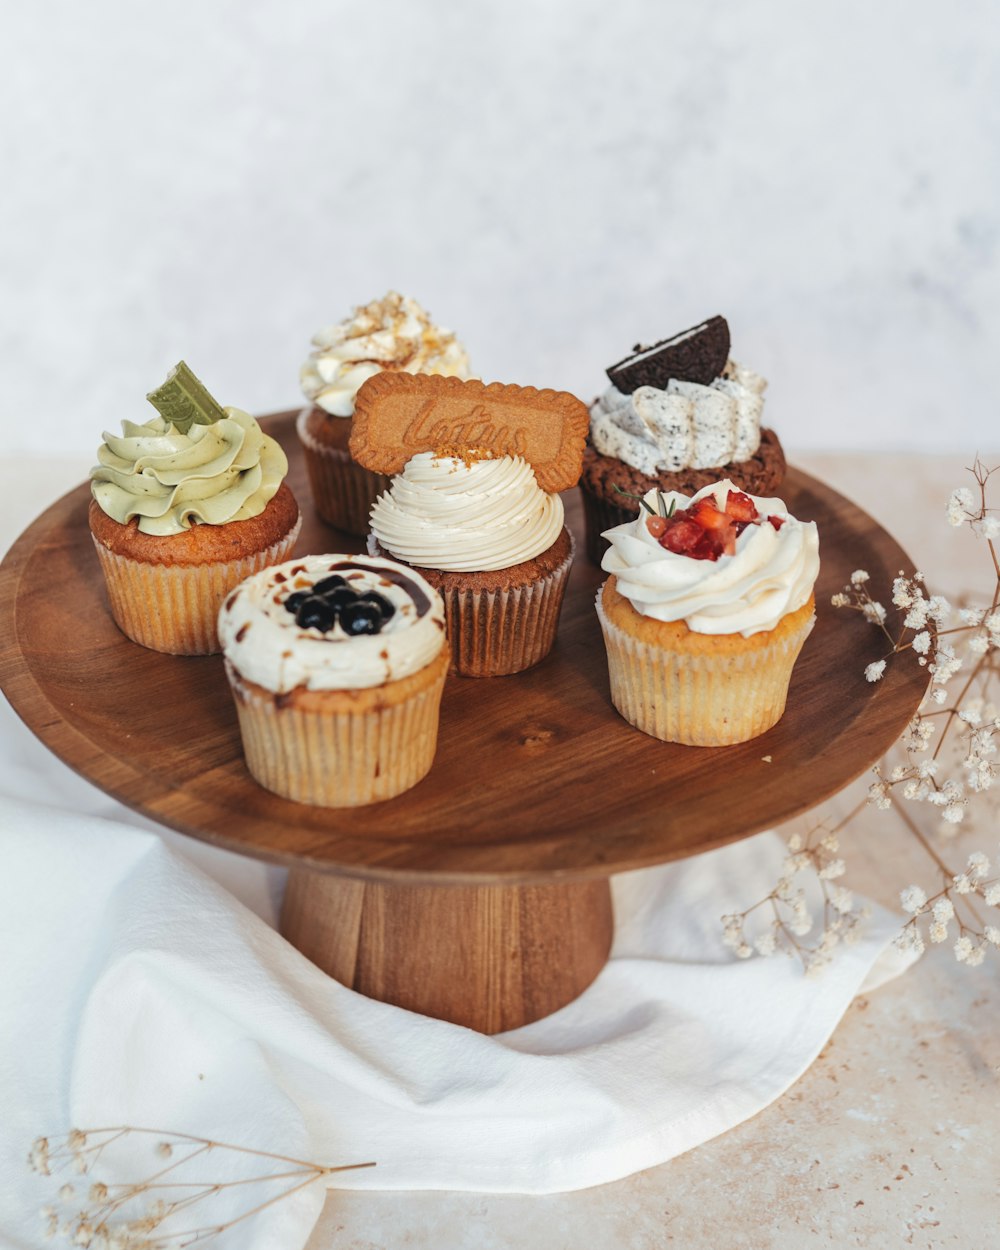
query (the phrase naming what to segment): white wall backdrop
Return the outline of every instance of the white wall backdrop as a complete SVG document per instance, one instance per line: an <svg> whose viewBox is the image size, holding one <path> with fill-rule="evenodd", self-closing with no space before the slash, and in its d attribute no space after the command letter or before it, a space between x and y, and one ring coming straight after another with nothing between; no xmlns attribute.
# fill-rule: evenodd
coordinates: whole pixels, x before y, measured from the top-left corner
<svg viewBox="0 0 1000 1250"><path fill-rule="evenodd" d="M935 0L708 0L354 0L87 0L6 1L0 8L0 341L3 369L0 429L7 452L89 452L103 429L153 414L142 398L184 356L220 400L260 412L298 404L298 369L313 331L393 287L413 295L460 334L483 378L567 388L588 399L603 385L603 370L638 341L654 341L720 311L731 323L735 356L771 379L766 414L789 448L1000 449L1000 9L988 0L946 6Z"/></svg>

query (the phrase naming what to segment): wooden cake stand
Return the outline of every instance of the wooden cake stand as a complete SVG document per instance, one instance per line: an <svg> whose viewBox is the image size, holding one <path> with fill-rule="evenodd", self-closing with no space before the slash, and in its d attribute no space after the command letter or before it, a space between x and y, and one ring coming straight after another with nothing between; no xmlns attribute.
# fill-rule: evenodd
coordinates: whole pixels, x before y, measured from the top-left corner
<svg viewBox="0 0 1000 1250"><path fill-rule="evenodd" d="M805 474L791 469L782 493L791 513L820 526L822 567L816 592L818 620L794 671L785 716L771 732L738 747L692 748L661 743L631 728L611 706L603 643L593 604L604 575L584 557L581 508L575 491L565 495L568 523L577 535L577 552L555 650L540 666L521 675L482 680L449 677L442 704L439 743L432 771L414 789L391 801L347 811L295 805L257 786L245 769L235 713L220 657L173 658L132 644L113 625L87 524L88 484L83 484L55 503L22 534L0 567L0 685L24 722L63 762L130 807L185 834L290 868L280 931L330 975L370 996L490 1033L521 1026L568 1003L590 983L605 963L613 935L609 875L708 851L786 820L822 802L871 766L897 738L920 702L928 677L910 653L899 658L876 685L865 682L863 667L885 655L885 639L856 613L831 608L830 599L860 567L884 598L897 571L913 566L894 539L852 503ZM324 526L313 510L291 412L264 422L289 455L291 484L305 513L297 553L357 552L362 544Z"/></svg>

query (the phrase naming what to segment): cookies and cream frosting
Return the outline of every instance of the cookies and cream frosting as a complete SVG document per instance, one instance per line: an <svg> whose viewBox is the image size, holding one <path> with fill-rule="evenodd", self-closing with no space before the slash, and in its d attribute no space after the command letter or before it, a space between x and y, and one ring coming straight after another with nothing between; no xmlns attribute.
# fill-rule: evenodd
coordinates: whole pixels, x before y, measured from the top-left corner
<svg viewBox="0 0 1000 1250"><path fill-rule="evenodd" d="M438 655L445 641L444 607L439 594L417 573L389 560L371 556L309 555L264 569L241 583L226 599L218 619L219 638L225 656L240 676L278 694L302 687L311 690L339 690L369 688L406 677L422 669ZM371 591L389 601L394 611L377 632L350 636L338 623L325 631L300 625L286 603L291 595L306 591L336 574L360 595Z"/></svg>
<svg viewBox="0 0 1000 1250"><path fill-rule="evenodd" d="M765 379L730 360L721 376L707 386L670 378L665 390L650 386L640 386L627 395L611 385L591 407L590 436L593 445L600 454L612 456L650 477L660 472L712 468L749 459L759 448Z"/></svg>
<svg viewBox="0 0 1000 1250"><path fill-rule="evenodd" d="M124 525L137 516L139 531L158 536L178 534L198 523L217 525L258 516L276 493L288 469L286 456L276 441L263 433L255 419L237 408L225 408L225 417L210 424L194 424L184 434L160 415L141 425L123 420L121 436L104 432L104 443L97 452L99 463L90 473L93 498L107 515Z"/></svg>
<svg viewBox="0 0 1000 1250"><path fill-rule="evenodd" d="M783 617L807 603L819 572L818 535L815 523L795 520L780 499L749 496L762 518L779 518L780 527L768 522L747 525L735 540L735 553L704 561L663 548L647 527L650 513L643 508L636 520L604 532L610 544L601 566L616 577L618 590L641 615L663 621L682 621L694 632L705 634L740 634L745 637L774 628ZM677 492L661 492L665 511L683 508L711 494L724 511L728 493L739 489L727 479L707 487L689 498ZM656 491L650 491L644 499L654 511L659 511Z"/></svg>
<svg viewBox="0 0 1000 1250"><path fill-rule="evenodd" d="M509 567L537 557L555 542L565 524L561 497L541 491L531 467L522 457L507 456L466 460L427 452L412 457L371 509L371 529L381 548L410 564L445 571L490 571Z"/></svg>
<svg viewBox="0 0 1000 1250"><path fill-rule="evenodd" d="M450 329L435 325L420 303L390 291L384 298L356 308L351 316L318 332L311 341L314 349L300 371L301 386L307 398L331 415L348 418L353 414L356 392L367 379L384 370L451 376L467 379L470 375L467 354Z"/></svg>

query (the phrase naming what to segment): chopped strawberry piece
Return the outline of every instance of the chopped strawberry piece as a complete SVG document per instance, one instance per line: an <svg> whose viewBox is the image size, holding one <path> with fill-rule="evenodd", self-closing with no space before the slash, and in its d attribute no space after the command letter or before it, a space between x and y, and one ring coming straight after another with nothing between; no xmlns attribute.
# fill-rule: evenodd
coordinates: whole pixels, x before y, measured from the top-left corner
<svg viewBox="0 0 1000 1250"><path fill-rule="evenodd" d="M648 516L646 522L648 532L655 538L660 538L663 534L667 527L667 519L661 516Z"/></svg>
<svg viewBox="0 0 1000 1250"><path fill-rule="evenodd" d="M669 521L665 530L659 540L661 546L677 554L690 554L705 533L704 529L684 513L679 513Z"/></svg>
<svg viewBox="0 0 1000 1250"><path fill-rule="evenodd" d="M723 529L730 524L730 517L725 513L719 510L712 496L706 496L690 506L687 510L692 519L698 523L701 527L707 530Z"/></svg>
<svg viewBox="0 0 1000 1250"><path fill-rule="evenodd" d="M735 520L743 522L751 522L757 518L758 512L751 498L742 491L728 491L725 507L726 514Z"/></svg>
<svg viewBox="0 0 1000 1250"><path fill-rule="evenodd" d="M773 515L771 515L767 518L776 531L779 531L783 524L784 524L785 518L780 517Z"/></svg>
<svg viewBox="0 0 1000 1250"><path fill-rule="evenodd" d="M723 552L724 548L724 535L719 531L705 530L692 551L688 553L692 558L706 560L716 561Z"/></svg>

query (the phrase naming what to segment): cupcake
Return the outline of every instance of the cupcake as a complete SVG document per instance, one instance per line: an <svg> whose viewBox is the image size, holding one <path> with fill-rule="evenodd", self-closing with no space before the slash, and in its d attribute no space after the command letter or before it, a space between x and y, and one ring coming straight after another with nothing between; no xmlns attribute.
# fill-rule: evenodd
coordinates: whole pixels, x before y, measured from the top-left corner
<svg viewBox="0 0 1000 1250"><path fill-rule="evenodd" d="M121 436L106 432L91 479L90 528L106 583L112 617L127 638L149 648L173 654L207 654L220 650L216 629L219 608L229 591L251 573L288 557L302 525L298 505L283 479L288 467L284 452L245 411L220 407L182 361L159 389L147 397L160 414L142 425L123 420Z"/></svg>
<svg viewBox="0 0 1000 1250"><path fill-rule="evenodd" d="M371 512L370 550L405 562L439 592L444 602L454 670L462 676L481 677L515 674L542 661L552 648L574 551L558 491L575 484L579 474L587 416L581 401L565 393L444 378L393 378L382 374L366 383L359 397L352 451L367 466L396 472L388 489L376 500Z"/></svg>
<svg viewBox="0 0 1000 1250"><path fill-rule="evenodd" d="M317 554L254 573L228 596L219 615L219 632L249 771L260 785L291 800L326 807L353 807L391 798L414 786L430 769L436 746L440 700L448 668L443 607L439 596L417 573L387 559Z"/></svg>
<svg viewBox="0 0 1000 1250"><path fill-rule="evenodd" d="M784 454L775 432L761 426L765 379L729 358L730 334L725 318L717 317L649 348L637 347L633 355L607 369L611 385L590 408L590 431L581 479L588 556L599 564L606 548L603 531L636 517L640 500L650 489L691 495L725 476L743 491L768 496L779 489L785 474Z"/></svg>
<svg viewBox="0 0 1000 1250"><path fill-rule="evenodd" d="M610 545L601 565L611 576L598 594L597 609L607 649L613 703L623 717L640 730L661 740L699 746L724 746L746 741L770 729L783 715L792 668L814 623L814 586L819 567L817 526L793 519L780 499L750 496L725 479L687 497L676 492L648 492L640 516L605 533Z"/></svg>
<svg viewBox="0 0 1000 1250"><path fill-rule="evenodd" d="M353 460L349 448L356 393L364 382L382 370L468 378L470 372L467 355L450 330L435 325L426 311L415 301L390 291L383 299L356 308L352 316L317 333L312 342L314 349L300 372L302 388L310 403L299 415L297 426L317 511L324 521L347 533L362 536L368 533L368 515L375 498L390 485L386 476L371 472Z"/></svg>

